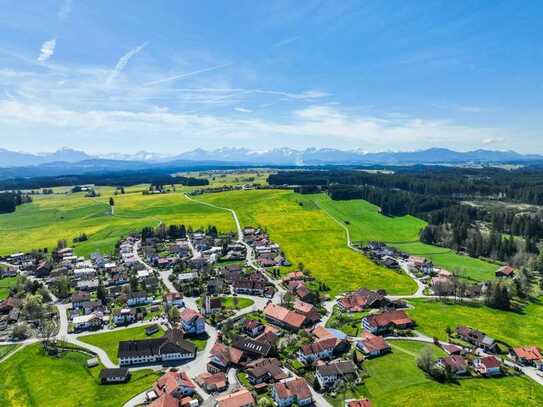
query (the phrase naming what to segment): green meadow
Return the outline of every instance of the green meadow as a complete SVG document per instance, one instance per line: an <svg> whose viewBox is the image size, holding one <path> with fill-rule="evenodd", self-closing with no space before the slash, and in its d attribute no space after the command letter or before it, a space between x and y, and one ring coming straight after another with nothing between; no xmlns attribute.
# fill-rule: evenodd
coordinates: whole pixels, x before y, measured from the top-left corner
<svg viewBox="0 0 543 407"><path fill-rule="evenodd" d="M140 230L146 226L156 226L160 222L190 225L194 228L216 225L219 230L226 231L236 230L234 223L228 213L188 201L181 192L159 195L141 195L144 185L126 188L127 194L114 196L115 210L112 216L108 202L116 189L109 187L97 188L102 195L97 198L86 198L83 193L44 195L36 195L32 203L19 206L15 213L0 215L0 255L37 248L54 248L60 239L66 239L79 255L87 255L97 250L107 253L111 252L120 237L134 231ZM72 239L84 232L89 237L88 241L72 245Z"/></svg>
<svg viewBox="0 0 543 407"><path fill-rule="evenodd" d="M164 331L160 330L154 334L149 336L145 335L145 326L117 330L111 332L80 336L77 340L93 345L102 349L107 353L111 361L116 364L118 363L118 345L120 341L135 340L154 338L158 338L164 335Z"/></svg>
<svg viewBox="0 0 543 407"><path fill-rule="evenodd" d="M426 222L413 216L393 217L388 217L381 214L378 207L366 201L360 200L334 201L324 194L318 195L309 195L300 199L305 202L312 200L321 208L349 228L352 240L361 242L378 241L385 242L403 251L413 255L419 255L429 258L437 265L450 271L456 270L462 278L477 281L483 281L492 279L498 266L489 262L458 254L449 249L429 245L419 242L419 231L426 226Z"/></svg>
<svg viewBox="0 0 543 407"><path fill-rule="evenodd" d="M364 256L354 252L346 246L345 232L337 223L315 205L299 205L300 196L291 191L279 190L252 190L250 191L235 191L203 195L195 198L220 206L234 209L243 225L259 225L267 230L271 238L279 244L293 265L290 269L296 268L300 262L312 272L313 276L330 287L330 295L334 296L343 292L364 287L375 289L386 288L389 293L400 294L412 293L416 287L413 281L404 275L376 265Z"/></svg>
<svg viewBox="0 0 543 407"><path fill-rule="evenodd" d="M459 325L466 325L478 329L495 338L511 346L534 345L543 347L543 305L531 303L524 307L522 312L503 311L494 309L478 304L451 304L435 301L419 299L409 301L413 307L408 310L408 314L415 320L419 331L429 336L435 336L443 340L447 339L446 330L448 326L453 329Z"/></svg>
<svg viewBox="0 0 543 407"><path fill-rule="evenodd" d="M342 407L347 399L368 397L376 407L386 407L405 406L422 407L443 406L447 407L466 406L485 406L489 405L501 407L512 406L537 406L543 404L543 388L532 380L522 376L487 379L479 378L460 380L456 383L442 384L431 379L416 366L416 358L423 348L430 345L406 341L390 341L392 348L392 353L379 358L371 359L364 362L364 367L369 375L362 385L352 387L334 397L327 398L334 407ZM443 356L443 351L433 346L435 358Z"/></svg>
<svg viewBox="0 0 543 407"><path fill-rule="evenodd" d="M10 288L15 285L17 281L17 277L7 277L9 278L4 278L0 279L0 301L6 298L9 294Z"/></svg>
<svg viewBox="0 0 543 407"><path fill-rule="evenodd" d="M89 406L117 407L122 405L131 398L152 386L158 375L150 370L133 371L131 380L127 384L109 385L100 385L98 376L101 367L86 368L86 360L91 357L82 353L71 351L62 353L57 357L50 357L45 354L40 344L33 344L21 350L0 365L0 405L7 407L27 406L31 407L46 406L64 407Z"/></svg>

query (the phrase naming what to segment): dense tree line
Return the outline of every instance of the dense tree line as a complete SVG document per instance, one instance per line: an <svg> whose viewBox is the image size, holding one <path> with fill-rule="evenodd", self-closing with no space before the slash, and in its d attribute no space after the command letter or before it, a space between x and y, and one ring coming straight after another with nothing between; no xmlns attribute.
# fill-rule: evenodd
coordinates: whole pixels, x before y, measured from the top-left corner
<svg viewBox="0 0 543 407"><path fill-rule="evenodd" d="M17 206L25 203L32 202L32 198L30 195L19 192L11 193L13 192L5 192L0 194L0 213L10 213L15 211Z"/></svg>
<svg viewBox="0 0 543 407"><path fill-rule="evenodd" d="M48 188L60 186L83 185L87 185L91 184L103 186L129 186L141 184L149 184L162 185L179 184L191 186L204 186L209 184L209 180L202 178L185 177L183 176L177 177L154 171L127 171L126 172L100 173L46 177L26 178L20 178L0 180L0 190L31 189L35 189Z"/></svg>
<svg viewBox="0 0 543 407"><path fill-rule="evenodd" d="M273 185L310 185L327 186L335 184L352 185L368 185L388 189L397 189L418 194L453 198L457 199L478 198L502 199L539 205L543 203L543 169L534 167L512 171L508 171L495 168L471 169L459 168L413 166L415 167L395 168L394 173L369 172L354 170L286 171L270 175L267 181Z"/></svg>

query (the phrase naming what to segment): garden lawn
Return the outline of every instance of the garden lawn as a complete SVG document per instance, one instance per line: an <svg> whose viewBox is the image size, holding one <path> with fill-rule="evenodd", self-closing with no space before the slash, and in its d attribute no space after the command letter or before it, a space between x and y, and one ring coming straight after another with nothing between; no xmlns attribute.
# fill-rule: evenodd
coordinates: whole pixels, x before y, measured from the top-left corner
<svg viewBox="0 0 543 407"><path fill-rule="evenodd" d="M252 306L255 303L252 299L240 297L219 297L221 298L221 302L224 308L228 309L239 310ZM236 299L237 300L237 304L235 304Z"/></svg>
<svg viewBox="0 0 543 407"><path fill-rule="evenodd" d="M17 281L17 277L7 277L9 278L4 278L0 279L0 301L5 299L9 295L9 291L11 287L15 285Z"/></svg>
<svg viewBox="0 0 543 407"><path fill-rule="evenodd" d="M457 271L458 275L466 280L481 281L493 279L498 265L485 261L458 254L449 249L425 244L419 241L419 232L426 226L426 222L410 215L399 217L390 217L380 214L378 207L364 200L357 200L335 201L324 194L308 195L302 200L307 201L313 201L321 208L349 228L352 240L364 243L371 241L381 241L409 254L423 256L433 261L435 265L451 271Z"/></svg>
<svg viewBox="0 0 543 407"><path fill-rule="evenodd" d="M331 296L363 287L374 289L385 288L391 294L405 294L414 292L416 288L414 282L405 275L377 266L366 257L347 248L345 232L330 216L315 205L299 205L307 198L291 191L279 190L252 190L250 191L235 191L203 195L195 198L223 207L234 209L243 226L255 225L266 228L272 240L278 243L293 266L288 269L294 269L301 261L314 277L329 287Z"/></svg>
<svg viewBox="0 0 543 407"><path fill-rule="evenodd" d="M512 406L537 406L543 404L543 387L523 376L488 379L482 379L478 378L461 380L453 384L442 384L428 378L416 365L416 357L425 346L432 346L414 342L404 341L390 341L393 348L392 353L379 358L368 360L363 364L370 375L363 384L336 397L328 399L334 407L344 407L344 399L367 397L373 402L375 407L387 407L402 406L424 407L443 406L447 407L466 406L480 406L485 407L489 405L501 407ZM440 350L434 347L436 358L442 355Z"/></svg>
<svg viewBox="0 0 543 407"><path fill-rule="evenodd" d="M109 385L99 385L99 376L100 366L90 369L86 367L86 361L90 356L77 352L67 352L58 357L48 357L44 353L40 344L34 344L23 349L0 365L0 405L8 407L26 406L30 407L49 406L61 407L84 406L116 407L120 406L137 394L151 387L159 375L149 370L133 371L131 380L127 384Z"/></svg>
<svg viewBox="0 0 543 407"><path fill-rule="evenodd" d="M466 325L478 329L495 338L511 346L536 345L543 348L543 305L533 303L526 306L521 313L501 311L481 305L470 305L448 304L440 302L416 299L408 301L415 307L408 310L408 314L415 320L417 325L416 329L429 336L435 336L441 339L446 339L446 329L448 325L453 329L459 325Z"/></svg>
<svg viewBox="0 0 543 407"><path fill-rule="evenodd" d="M118 345L120 341L155 338L158 338L164 335L164 331L160 330L154 334L149 336L145 335L145 328L150 325L132 328L120 329L115 331L81 336L77 338L81 341L96 346L104 350L108 355L111 361L116 364L118 363Z"/></svg>
<svg viewBox="0 0 543 407"><path fill-rule="evenodd" d="M14 213L0 215L0 255L8 254L19 251L28 251L34 248L53 248L59 239L66 239L71 246L73 238L85 232L90 240L73 245L77 255L87 255L97 250L107 253L111 253L120 237L134 231L138 231L147 226L155 226L161 221L167 224L176 223L197 228L215 225L221 232L235 231L235 225L229 213L188 201L181 192L159 195L142 195L140 191L113 196L114 189L110 187L100 187L101 196L97 198L86 198L83 193L46 195L33 196L34 202L18 206ZM113 216L108 203L111 195L115 200L115 210Z"/></svg>
<svg viewBox="0 0 543 407"><path fill-rule="evenodd" d="M349 336L357 337L362 329L361 325L361 321L364 316L368 315L368 312L355 312L351 313L347 312L343 312L338 306L335 306L332 314L328 320L326 324L326 328L331 328L339 330Z"/></svg>

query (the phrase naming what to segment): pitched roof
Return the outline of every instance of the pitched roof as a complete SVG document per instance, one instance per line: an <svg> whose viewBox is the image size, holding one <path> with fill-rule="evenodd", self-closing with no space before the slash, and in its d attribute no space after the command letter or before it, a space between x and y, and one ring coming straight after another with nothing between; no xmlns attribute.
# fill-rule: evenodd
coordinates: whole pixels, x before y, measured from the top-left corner
<svg viewBox="0 0 543 407"><path fill-rule="evenodd" d="M462 356L458 355L452 355L441 359L442 363L447 366L448 366L454 370L458 370L467 368L467 362Z"/></svg>
<svg viewBox="0 0 543 407"><path fill-rule="evenodd" d="M225 366L230 363L237 364L239 363L244 353L239 349L233 347L227 346L217 341L210 352L210 356L215 357L222 361Z"/></svg>
<svg viewBox="0 0 543 407"><path fill-rule="evenodd" d="M487 369L498 368L500 367L500 363L498 359L496 357L492 356L488 356L480 358L480 363L486 367Z"/></svg>
<svg viewBox="0 0 543 407"><path fill-rule="evenodd" d="M274 384L275 391L279 399L287 399L291 397L296 397L297 400L306 400L312 397L311 392L307 383L304 378L297 378L295 379L285 379L278 383Z"/></svg>
<svg viewBox="0 0 543 407"><path fill-rule="evenodd" d="M341 376L349 374L356 374L357 369L353 362L349 360L350 361L341 361L333 363L317 366L317 372L322 376L334 376L338 375Z"/></svg>
<svg viewBox="0 0 543 407"><path fill-rule="evenodd" d="M176 371L169 371L160 377L155 384L155 388L159 389L162 392L171 392L180 386L185 387L191 388L195 388L194 384L185 371L180 372Z"/></svg>
<svg viewBox="0 0 543 407"><path fill-rule="evenodd" d="M404 310L394 310L396 311L391 311L366 317L370 325L377 327L385 327L390 324L399 325L405 325L410 324L413 322L407 315Z"/></svg>
<svg viewBox="0 0 543 407"><path fill-rule="evenodd" d="M360 400L352 400L347 403L347 407L372 407L372 402L368 399L362 399Z"/></svg>
<svg viewBox="0 0 543 407"><path fill-rule="evenodd" d="M542 359L542 355L540 350L538 347L532 346L527 346L523 347L519 347L515 348L512 349L518 358L520 358L524 359L528 361L537 361Z"/></svg>
<svg viewBox="0 0 543 407"><path fill-rule="evenodd" d="M236 392L223 396L217 397L216 400L219 407L240 407L250 405L255 405L255 401L251 393L247 389L243 388Z"/></svg>
<svg viewBox="0 0 543 407"><path fill-rule="evenodd" d="M387 343L383 337L369 334L371 335L368 335L361 341L365 348L367 349L369 353L377 351L383 351L387 349L390 349L390 345Z"/></svg>
<svg viewBox="0 0 543 407"><path fill-rule="evenodd" d="M279 360L275 358L263 358L247 364L247 371L248 375L258 378L261 378L267 375L276 381L284 379L288 377L287 373L281 368L281 364Z"/></svg>
<svg viewBox="0 0 543 407"><path fill-rule="evenodd" d="M238 335L234 337L232 344L233 347L249 353L256 354L264 356L268 355L271 349L271 345L268 343L255 340Z"/></svg>
<svg viewBox="0 0 543 407"><path fill-rule="evenodd" d="M317 325L311 332L317 339L323 339L328 338L335 337L328 329L321 325Z"/></svg>
<svg viewBox="0 0 543 407"><path fill-rule="evenodd" d="M385 298L382 294L368 290L364 288L362 288L355 292L347 294L338 301L343 307L351 311L363 311L366 307L370 307L377 302L382 300Z"/></svg>
<svg viewBox="0 0 543 407"><path fill-rule="evenodd" d="M179 407L179 400L171 394L169 393L165 393L161 395L150 404L149 407Z"/></svg>
<svg viewBox="0 0 543 407"><path fill-rule="evenodd" d="M183 321L188 322L192 321L196 319L203 318L201 314L195 310L190 308L185 308L180 314L180 319Z"/></svg>
<svg viewBox="0 0 543 407"><path fill-rule="evenodd" d="M301 327L305 321L305 316L302 315L270 302L264 309L264 314L269 317L292 327L297 328Z"/></svg>
<svg viewBox="0 0 543 407"><path fill-rule="evenodd" d="M100 371L99 375L100 379L105 379L109 377L125 377L129 374L129 370L125 368L104 368Z"/></svg>
<svg viewBox="0 0 543 407"><path fill-rule="evenodd" d="M119 358L126 358L148 356L180 352L185 353L190 353L194 354L196 351L196 347L193 343L183 339L178 333L179 330L169 330L164 337L158 338L138 340L120 341L118 345L118 354Z"/></svg>
<svg viewBox="0 0 543 407"><path fill-rule="evenodd" d="M338 340L334 337L331 338L327 338L310 344L304 345L299 350L305 355L317 354L326 350L335 348L337 341Z"/></svg>

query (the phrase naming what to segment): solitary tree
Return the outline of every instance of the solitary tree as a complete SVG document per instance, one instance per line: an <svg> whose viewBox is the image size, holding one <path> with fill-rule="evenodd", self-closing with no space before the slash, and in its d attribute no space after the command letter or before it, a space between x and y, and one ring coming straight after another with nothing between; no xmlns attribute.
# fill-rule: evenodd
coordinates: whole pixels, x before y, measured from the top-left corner
<svg viewBox="0 0 543 407"><path fill-rule="evenodd" d="M109 200L109 204L110 206L114 206L115 205L113 197L110 197Z"/></svg>

